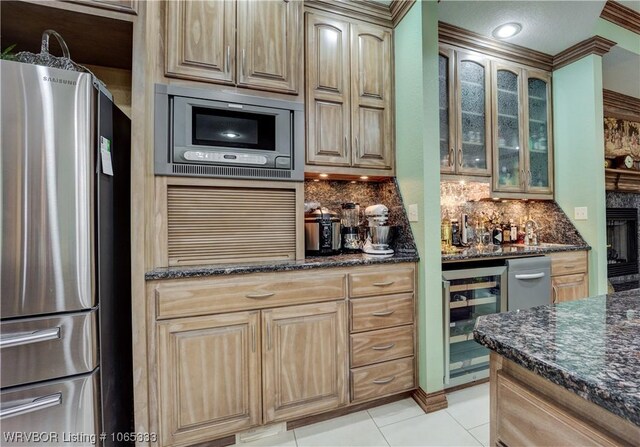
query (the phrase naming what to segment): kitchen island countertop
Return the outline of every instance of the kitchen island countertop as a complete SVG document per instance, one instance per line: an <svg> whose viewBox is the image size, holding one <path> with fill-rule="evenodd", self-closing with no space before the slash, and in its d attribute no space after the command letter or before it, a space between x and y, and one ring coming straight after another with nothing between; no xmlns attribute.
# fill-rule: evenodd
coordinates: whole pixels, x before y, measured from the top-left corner
<svg viewBox="0 0 640 447"><path fill-rule="evenodd" d="M418 254L404 253L397 253L390 257L383 257L372 255L366 255L362 253L344 254L332 256L318 256L308 257L304 260L290 261L271 261L247 263L201 265L158 268L146 273L145 280L172 279L194 277L201 277L225 275L274 272L283 271L307 270L319 268L332 268L390 263L417 262L419 258Z"/></svg>
<svg viewBox="0 0 640 447"><path fill-rule="evenodd" d="M478 319L474 332L475 340L504 357L550 381L565 388L640 427L640 289L621 292L524 310L488 315Z"/></svg>

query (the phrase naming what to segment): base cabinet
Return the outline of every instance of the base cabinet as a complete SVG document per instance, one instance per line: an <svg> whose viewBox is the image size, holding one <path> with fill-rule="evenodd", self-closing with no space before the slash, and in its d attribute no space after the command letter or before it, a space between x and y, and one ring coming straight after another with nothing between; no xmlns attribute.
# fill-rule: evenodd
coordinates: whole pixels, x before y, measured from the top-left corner
<svg viewBox="0 0 640 447"><path fill-rule="evenodd" d="M220 277L160 280L147 282L147 303L149 314L155 316L148 333L150 388L157 391L148 403L149 431L159 433L158 446L182 447L203 444L265 424L288 422L414 389L416 384L415 309L415 264L409 263L390 267L386 265L294 272L230 275Z"/></svg>
<svg viewBox="0 0 640 447"><path fill-rule="evenodd" d="M312 413L334 409L346 404L346 383L347 371L345 334L346 322L346 307L344 302L331 302L319 304L293 306L263 311L263 398L264 422L267 423L291 419Z"/></svg>
<svg viewBox="0 0 640 447"><path fill-rule="evenodd" d="M231 433L244 430L261 422L260 348L257 342L257 330L260 312L254 311L165 321L157 325L158 342L159 420L161 446L188 445L209 440L217 433Z"/></svg>
<svg viewBox="0 0 640 447"><path fill-rule="evenodd" d="M569 251L549 254L552 260L551 270L552 296L552 303L556 303L584 298L589 296L588 263L588 255L586 251Z"/></svg>

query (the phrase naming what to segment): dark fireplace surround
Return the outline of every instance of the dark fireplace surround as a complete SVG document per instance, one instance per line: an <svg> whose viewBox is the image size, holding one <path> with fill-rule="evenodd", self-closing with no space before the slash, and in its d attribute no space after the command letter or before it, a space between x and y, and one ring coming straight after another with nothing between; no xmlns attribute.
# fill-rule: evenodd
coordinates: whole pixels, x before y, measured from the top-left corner
<svg viewBox="0 0 640 447"><path fill-rule="evenodd" d="M607 269L608 277L615 277L638 274L639 273L638 250L638 210L635 208L607 208L606 212L607 226Z"/></svg>

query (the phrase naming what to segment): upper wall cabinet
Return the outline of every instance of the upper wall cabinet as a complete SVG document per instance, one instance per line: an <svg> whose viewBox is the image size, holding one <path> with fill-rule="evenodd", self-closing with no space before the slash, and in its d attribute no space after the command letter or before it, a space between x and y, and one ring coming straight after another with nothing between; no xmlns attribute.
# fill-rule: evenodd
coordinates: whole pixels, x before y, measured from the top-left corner
<svg viewBox="0 0 640 447"><path fill-rule="evenodd" d="M490 72L488 59L469 53L443 47L440 51L439 59L440 125L440 156L442 173L487 176L491 175L490 117Z"/></svg>
<svg viewBox="0 0 640 447"><path fill-rule="evenodd" d="M287 0L270 1L248 0L244 1L228 0L207 0L198 2L180 1L166 2L166 76L212 82L283 93L296 94L299 88L298 69L301 58L303 2Z"/></svg>
<svg viewBox="0 0 640 447"><path fill-rule="evenodd" d="M336 168L329 173L393 175L394 153L393 144L392 89L392 31L387 28L317 13L306 13L306 68L307 150L307 171L325 170L319 166Z"/></svg>
<svg viewBox="0 0 640 447"><path fill-rule="evenodd" d="M504 197L524 197L553 198L552 148L551 127L551 80L548 73L497 62L492 62L493 142L494 156L493 191Z"/></svg>

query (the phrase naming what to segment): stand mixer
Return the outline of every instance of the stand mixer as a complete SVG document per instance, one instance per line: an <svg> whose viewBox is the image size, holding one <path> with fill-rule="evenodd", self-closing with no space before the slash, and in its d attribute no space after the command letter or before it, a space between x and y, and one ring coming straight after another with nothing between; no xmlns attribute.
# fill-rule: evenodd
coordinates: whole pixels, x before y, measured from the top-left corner
<svg viewBox="0 0 640 447"><path fill-rule="evenodd" d="M365 253L378 256L390 256L395 252L389 248L389 243L390 227L388 221L389 212L387 207L381 204L378 204L367 207L364 213L368 223L367 229L368 235L362 250Z"/></svg>

